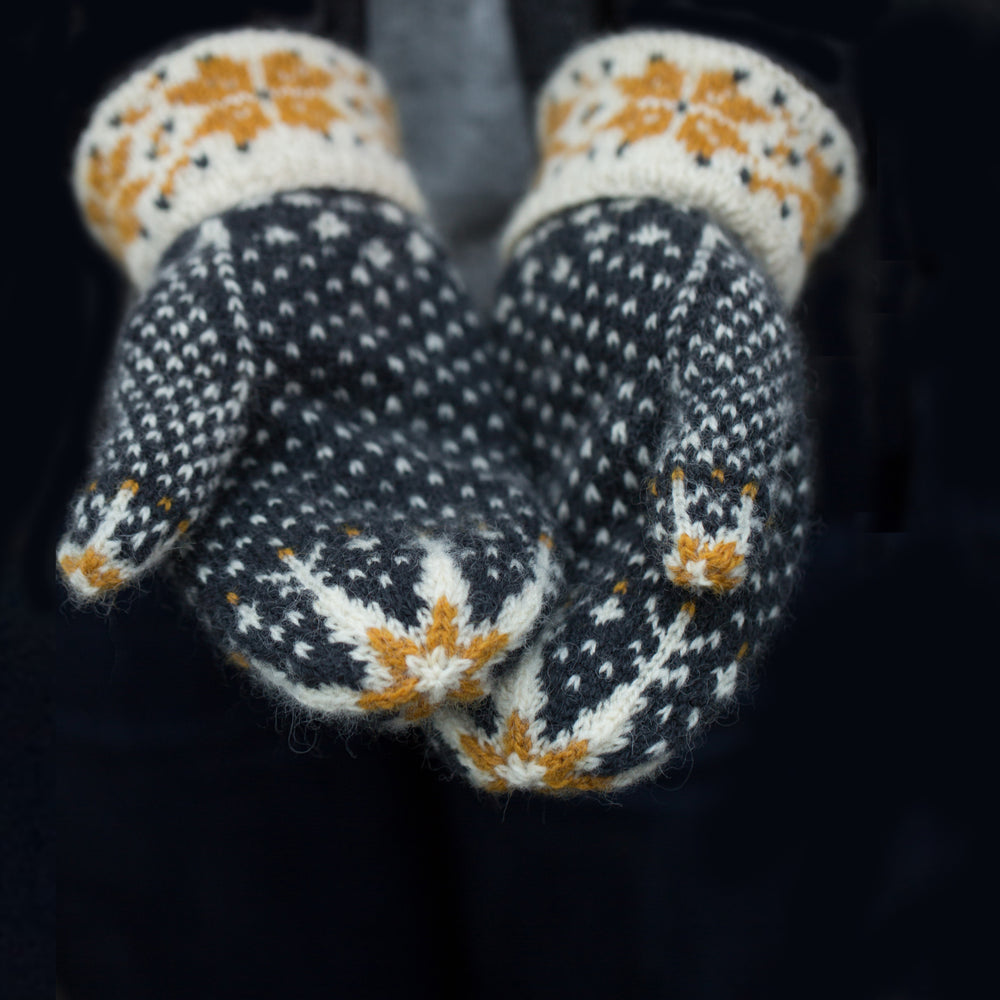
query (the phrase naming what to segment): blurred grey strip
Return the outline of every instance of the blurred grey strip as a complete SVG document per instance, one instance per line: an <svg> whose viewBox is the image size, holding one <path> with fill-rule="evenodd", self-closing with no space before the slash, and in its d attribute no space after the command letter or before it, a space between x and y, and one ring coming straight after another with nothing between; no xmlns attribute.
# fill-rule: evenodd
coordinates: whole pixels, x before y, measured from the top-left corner
<svg viewBox="0 0 1000 1000"><path fill-rule="evenodd" d="M398 105L407 155L431 207L434 220L446 239L477 305L487 307L498 272L494 241L511 208L528 183L534 161L526 103L505 0L424 0L404 3L397 0L370 0L368 6L367 55L387 78Z"/></svg>

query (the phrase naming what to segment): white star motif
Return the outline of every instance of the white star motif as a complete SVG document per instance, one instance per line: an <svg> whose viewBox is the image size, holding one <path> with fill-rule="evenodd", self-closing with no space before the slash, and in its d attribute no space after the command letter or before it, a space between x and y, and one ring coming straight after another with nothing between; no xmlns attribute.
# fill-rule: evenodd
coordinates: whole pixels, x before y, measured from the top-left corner
<svg viewBox="0 0 1000 1000"><path fill-rule="evenodd" d="M393 253L388 249L383 241L377 239L373 239L364 245L361 252L364 257L374 266L383 271L393 260Z"/></svg>
<svg viewBox="0 0 1000 1000"><path fill-rule="evenodd" d="M601 207L594 205L589 205L574 213L572 217L573 224L582 225L586 225L594 219L600 216L601 212Z"/></svg>
<svg viewBox="0 0 1000 1000"><path fill-rule="evenodd" d="M625 613L621 606L617 597L613 595L600 605L590 609L589 613L597 625L601 625L607 622L617 620L623 617Z"/></svg>
<svg viewBox="0 0 1000 1000"><path fill-rule="evenodd" d="M350 228L335 212L325 211L318 216L310 225L315 230L321 239L333 239L350 233Z"/></svg>
<svg viewBox="0 0 1000 1000"><path fill-rule="evenodd" d="M202 223L199 229L196 246L200 248L209 245L219 249L226 250L230 249L230 232L220 219L212 218Z"/></svg>
<svg viewBox="0 0 1000 1000"><path fill-rule="evenodd" d="M293 232L280 226L270 226L265 231L265 241L270 245L280 244L284 245L289 243L298 241L298 236Z"/></svg>
<svg viewBox="0 0 1000 1000"><path fill-rule="evenodd" d="M630 237L630 241L643 246L648 246L662 240L664 241L669 240L671 235L669 230L658 226L654 224L646 224L639 229Z"/></svg>
<svg viewBox="0 0 1000 1000"><path fill-rule="evenodd" d="M611 235L617 231L617 227L608 223L601 223L588 231L584 237L584 243L598 243L606 241Z"/></svg>
<svg viewBox="0 0 1000 1000"><path fill-rule="evenodd" d="M560 255L557 259L551 273L552 280L559 282L565 281L572 271L572 262L570 258L564 255Z"/></svg>
<svg viewBox="0 0 1000 1000"><path fill-rule="evenodd" d="M414 259L419 262L424 262L432 258L434 254L433 248L429 241L418 232L413 232L408 239L406 245L407 249Z"/></svg>

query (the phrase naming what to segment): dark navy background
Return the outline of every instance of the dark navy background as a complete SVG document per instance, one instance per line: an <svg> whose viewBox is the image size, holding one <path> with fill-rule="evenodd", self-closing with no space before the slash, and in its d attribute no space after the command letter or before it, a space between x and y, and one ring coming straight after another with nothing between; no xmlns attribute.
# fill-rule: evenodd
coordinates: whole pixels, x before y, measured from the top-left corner
<svg viewBox="0 0 1000 1000"><path fill-rule="evenodd" d="M53 995L56 976L66 998L479 997L957 997L976 993L989 949L975 891L987 877L972 855L994 782L985 779L990 685L997 668L997 362L995 137L1000 22L994 4L843 1L833 4L666 2L512 3L524 77L538 82L574 35L595 27L658 24L741 36L811 75L859 134L866 158L867 203L845 239L816 268L798 314L810 344L821 465L818 530L789 621L738 719L716 729L688 766L609 805L590 801L484 800L425 761L419 745L344 738L281 718L224 672L156 581L110 618L70 610L54 577L53 554L66 500L84 471L87 421L124 299L120 281L79 225L66 178L72 144L109 77L177 36L268 18L275 11L255 3L178 1L164 5L20 4L5 14L2 294L0 680L0 996L13 999ZM365 21L360 2L284 4L283 21L363 46Z"/></svg>

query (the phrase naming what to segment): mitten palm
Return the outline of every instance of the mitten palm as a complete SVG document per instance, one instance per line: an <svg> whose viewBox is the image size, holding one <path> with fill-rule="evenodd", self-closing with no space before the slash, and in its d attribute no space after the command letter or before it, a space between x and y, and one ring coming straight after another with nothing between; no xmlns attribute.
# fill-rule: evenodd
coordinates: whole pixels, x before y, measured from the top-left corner
<svg viewBox="0 0 1000 1000"><path fill-rule="evenodd" d="M232 659L311 712L342 715L389 712L420 719L445 700L478 701L488 689L491 669L527 641L559 578L548 523L519 462L510 425L502 408L489 346L445 256L429 228L390 202L359 195L316 190L229 212L220 221L250 248L237 271L262 302L282 300L264 340L273 362L265 363L247 443L227 475L215 506L175 570L177 579L208 628ZM276 223L286 235L281 249L267 245ZM285 248L294 238L297 253L291 261Z"/></svg>

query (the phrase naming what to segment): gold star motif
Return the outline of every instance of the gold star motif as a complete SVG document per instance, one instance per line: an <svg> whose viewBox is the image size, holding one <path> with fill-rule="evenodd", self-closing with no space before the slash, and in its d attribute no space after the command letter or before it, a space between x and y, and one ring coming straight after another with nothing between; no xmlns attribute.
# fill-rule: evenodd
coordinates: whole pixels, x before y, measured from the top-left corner
<svg viewBox="0 0 1000 1000"><path fill-rule="evenodd" d="M410 657L439 661L443 658L468 661L469 665L462 669L458 685L448 696L449 700L466 703L481 698L485 693L476 674L507 647L509 636L494 629L485 636L477 636L464 643L460 642L460 630L456 622L458 611L445 597L440 597L434 606L432 617L422 641L395 635L387 629L373 628L368 630L367 637L379 661L390 670L392 684L383 690L366 692L358 699L358 706L368 710L405 710L405 717L411 720L422 719L432 712L435 706L424 692L416 690L422 675L413 672Z"/></svg>
<svg viewBox="0 0 1000 1000"><path fill-rule="evenodd" d="M533 763L544 769L541 780L547 788L553 792L569 789L590 791L607 789L610 779L606 777L580 772L577 765L588 753L588 740L574 740L561 750L536 751L528 731L528 722L515 711L506 720L498 746L487 741L481 741L468 734L460 735L460 744L473 764L492 778L486 786L488 791L501 792L510 790L509 781L497 772L514 755L523 763Z"/></svg>
<svg viewBox="0 0 1000 1000"><path fill-rule="evenodd" d="M100 592L109 592L119 589L125 582L118 568L108 564L108 558L96 550L93 546L89 546L80 556L64 555L60 561L61 568L68 578L78 570L91 586Z"/></svg>
<svg viewBox="0 0 1000 1000"><path fill-rule="evenodd" d="M675 552L677 559L666 566L671 582L682 587L690 587L696 578L689 568L689 563L704 562L704 576L715 593L724 593L737 587L743 581L743 573L740 569L744 561L744 556L736 552L737 542L720 542L713 544L696 539L687 534L681 534L677 540Z"/></svg>

